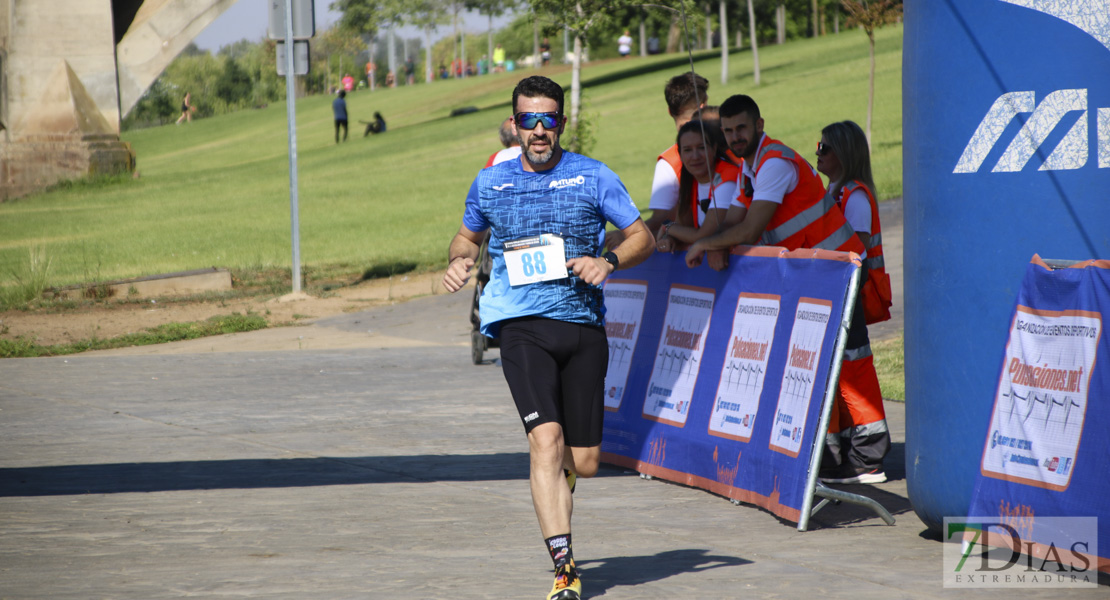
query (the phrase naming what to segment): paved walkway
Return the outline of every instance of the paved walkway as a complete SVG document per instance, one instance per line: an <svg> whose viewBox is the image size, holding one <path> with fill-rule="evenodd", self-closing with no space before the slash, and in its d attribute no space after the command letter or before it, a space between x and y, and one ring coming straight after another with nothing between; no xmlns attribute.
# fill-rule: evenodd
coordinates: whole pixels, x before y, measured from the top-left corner
<svg viewBox="0 0 1110 600"><path fill-rule="evenodd" d="M0 599L83 599L244 598L283 599L542 599L550 586L549 562L536 525L527 484L528 450L497 363L470 364L466 295L442 295L320 321L312 327L281 329L168 345L155 352L115 351L60 358L0 360ZM580 481L575 500L575 550L583 570L587 599L722 598L995 598L998 591L941 588L941 546L910 510L904 476L904 411L893 402L887 407L895 446L888 463L889 483L848 488L877 499L898 518L894 527L853 506L829 506L816 515L806 533L753 506L738 506L711 494L605 466L597 479ZM1105 598L1105 588L1068 594L1076 598ZM1042 590L1016 596L1059 599L1060 591ZM259 340L279 350L229 352L259 346Z"/></svg>

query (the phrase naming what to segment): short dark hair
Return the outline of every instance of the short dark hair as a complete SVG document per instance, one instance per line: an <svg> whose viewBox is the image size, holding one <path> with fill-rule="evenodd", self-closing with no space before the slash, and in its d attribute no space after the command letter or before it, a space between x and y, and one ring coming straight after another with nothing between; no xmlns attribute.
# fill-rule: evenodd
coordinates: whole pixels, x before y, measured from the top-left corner
<svg viewBox="0 0 1110 600"><path fill-rule="evenodd" d="M345 90L339 90L338 95L339 98L344 98L346 94Z"/></svg>
<svg viewBox="0 0 1110 600"><path fill-rule="evenodd" d="M669 112L672 116L676 116L686 107L692 103L699 105L706 101L709 84L707 79L691 71L672 77L665 86L664 93Z"/></svg>
<svg viewBox="0 0 1110 600"><path fill-rule="evenodd" d="M732 95L720 105L719 113L721 118L730 118L745 113L749 115L755 121L761 118L759 108L755 101L750 96L744 95Z"/></svg>
<svg viewBox="0 0 1110 600"><path fill-rule="evenodd" d="M559 113L563 115L564 101L564 92L562 87L551 79L541 76L531 76L519 81L513 92L512 99L513 113L517 114L517 101L520 96L532 98L539 97L545 97L556 101Z"/></svg>

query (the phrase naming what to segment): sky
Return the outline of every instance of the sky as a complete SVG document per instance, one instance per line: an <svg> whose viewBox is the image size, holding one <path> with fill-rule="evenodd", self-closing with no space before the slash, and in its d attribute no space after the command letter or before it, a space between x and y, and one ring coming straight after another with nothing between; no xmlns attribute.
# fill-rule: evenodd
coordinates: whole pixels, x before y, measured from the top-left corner
<svg viewBox="0 0 1110 600"><path fill-rule="evenodd" d="M244 39L254 42L266 37L268 24L268 0L239 0L194 39L194 43L201 48L215 52L222 46ZM315 0L316 30L320 31L337 22L341 15L327 9L333 0ZM467 14L464 28L467 33L484 33L489 25L487 17L476 14ZM407 38L418 37L423 39L423 34L418 29L406 27L398 30L401 35ZM439 28L433 35L434 40L450 34L450 24ZM501 27L509 22L510 17L494 18L494 27Z"/></svg>

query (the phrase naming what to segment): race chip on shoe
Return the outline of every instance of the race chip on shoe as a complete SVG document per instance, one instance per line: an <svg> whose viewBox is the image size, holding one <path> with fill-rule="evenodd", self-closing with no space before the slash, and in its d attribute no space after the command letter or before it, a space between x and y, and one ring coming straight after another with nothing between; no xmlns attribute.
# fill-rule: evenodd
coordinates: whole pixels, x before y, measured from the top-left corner
<svg viewBox="0 0 1110 600"><path fill-rule="evenodd" d="M504 245L504 257L510 285L514 287L545 281L567 278L566 260L564 242L562 238L553 234L542 234L540 235L506 241Z"/></svg>

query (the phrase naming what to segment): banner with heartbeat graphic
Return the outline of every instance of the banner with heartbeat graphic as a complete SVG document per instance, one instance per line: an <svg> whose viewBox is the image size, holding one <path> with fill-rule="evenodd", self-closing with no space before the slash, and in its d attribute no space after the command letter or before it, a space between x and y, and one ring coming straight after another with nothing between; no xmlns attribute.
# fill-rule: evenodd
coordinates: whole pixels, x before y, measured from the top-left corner
<svg viewBox="0 0 1110 600"><path fill-rule="evenodd" d="M1103 317L1110 313L1110 261L1086 261L1069 268L1052 270L1036 255L1027 268L1012 317L970 511L970 516L1017 518L1044 516L1098 516L1099 546L1104 564L1110 567L1110 504L1104 500L1110 493L1110 479L1106 477L1110 454L1110 383L1110 338L1103 333Z"/></svg>
<svg viewBox="0 0 1110 600"><path fill-rule="evenodd" d="M743 247L730 257L730 268L720 273L705 267L687 269L683 255L658 254L605 285L606 318L611 360L606 379L606 411L602 449L603 460L657 477L705 489L736 500L762 506L782 518L798 521L805 494L806 477L816 434L847 289L858 266L846 253L807 250L788 252L781 248Z"/></svg>

